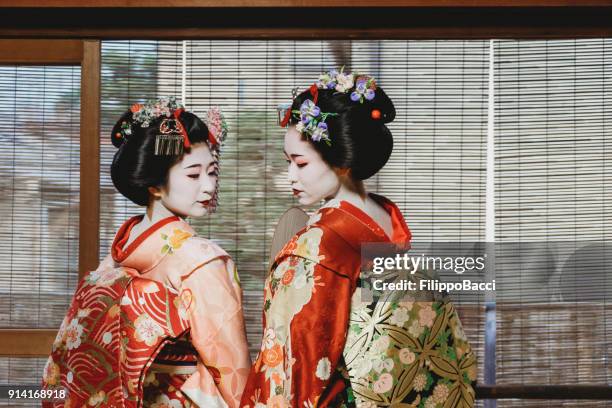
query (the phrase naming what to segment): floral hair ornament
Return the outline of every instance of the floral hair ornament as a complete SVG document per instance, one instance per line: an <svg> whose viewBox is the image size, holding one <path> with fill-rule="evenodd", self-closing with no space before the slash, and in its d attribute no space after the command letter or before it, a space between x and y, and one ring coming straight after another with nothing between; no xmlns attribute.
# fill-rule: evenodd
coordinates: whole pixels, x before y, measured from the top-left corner
<svg viewBox="0 0 612 408"><path fill-rule="evenodd" d="M339 71L334 69L326 73L321 74L316 84L319 89L332 89L342 93L347 93L353 89L350 95L352 101L362 103L366 100L370 101L375 98L376 83L373 77L365 75L361 75L356 72L345 73L342 66Z"/></svg>
<svg viewBox="0 0 612 408"><path fill-rule="evenodd" d="M207 113L207 117L206 122L209 132L208 137L209 143L213 146L219 146L226 139L228 132L229 128L227 123L221 110L217 107L211 107Z"/></svg>
<svg viewBox="0 0 612 408"><path fill-rule="evenodd" d="M149 127L152 122L160 118L164 118L159 125L159 130L156 136L155 147L155 155L179 155L183 153L184 149L190 147L190 142L186 131L180 119L180 115L185 111L183 105L178 102L175 97L170 96L151 101L144 104L135 104L131 106L132 118L131 122L124 121L121 126L121 136L125 141L133 134L132 125L139 125L143 128Z"/></svg>
<svg viewBox="0 0 612 408"><path fill-rule="evenodd" d="M296 126L296 130L301 133L310 137L311 140L315 142L320 142L322 139L327 145L331 146L331 141L329 137L328 126L325 122L328 117L338 116L338 113L321 112L320 108L311 99L306 99L301 105L299 110L295 110L291 111L297 116L299 114L300 119Z"/></svg>
<svg viewBox="0 0 612 408"><path fill-rule="evenodd" d="M351 100L355 102L358 101L363 104L364 99L370 101L375 98L375 82L373 78L369 77L359 77L356 82L355 90L351 94Z"/></svg>
<svg viewBox="0 0 612 408"><path fill-rule="evenodd" d="M217 107L212 107L207 111L206 124L209 131L208 136L208 143L212 156L216 163L216 172L219 173L220 153L221 147L228 135L229 127L221 110ZM215 211L218 204L219 196L219 182L217 182L216 187L208 207L211 212Z"/></svg>

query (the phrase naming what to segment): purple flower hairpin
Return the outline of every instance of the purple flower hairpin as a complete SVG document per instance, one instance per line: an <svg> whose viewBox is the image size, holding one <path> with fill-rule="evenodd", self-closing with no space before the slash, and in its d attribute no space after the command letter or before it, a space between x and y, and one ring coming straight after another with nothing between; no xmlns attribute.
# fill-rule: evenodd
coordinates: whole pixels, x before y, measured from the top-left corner
<svg viewBox="0 0 612 408"><path fill-rule="evenodd" d="M294 110L293 113L297 116L299 113L300 119L296 126L297 131L310 137L312 141L317 142L324 141L327 145L331 145L331 141L329 135L328 126L325 122L326 119L331 116L336 116L339 114L335 113L321 112L320 108L311 100L307 99L302 104L299 110Z"/></svg>
<svg viewBox="0 0 612 408"><path fill-rule="evenodd" d="M375 98L375 84L373 78L359 78L356 82L355 90L351 94L351 100L355 102L360 101L358 102L363 103L364 99L370 101Z"/></svg>

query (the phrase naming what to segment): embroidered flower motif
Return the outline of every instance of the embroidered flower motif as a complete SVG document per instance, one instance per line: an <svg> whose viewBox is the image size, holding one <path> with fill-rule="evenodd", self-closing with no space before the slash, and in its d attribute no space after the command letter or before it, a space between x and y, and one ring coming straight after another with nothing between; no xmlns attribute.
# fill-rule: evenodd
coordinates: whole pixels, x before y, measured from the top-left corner
<svg viewBox="0 0 612 408"><path fill-rule="evenodd" d="M192 307L194 303L194 297L192 291L188 288L183 290L182 290L180 294L180 300L181 306L184 310L185 312L190 310Z"/></svg>
<svg viewBox="0 0 612 408"><path fill-rule="evenodd" d="M426 386L427 382L427 378L425 374L421 373L420 373L415 376L415 377L413 381L413 387L415 391L419 392L424 390Z"/></svg>
<svg viewBox="0 0 612 408"><path fill-rule="evenodd" d="M52 357L49 357L45 365L43 373L43 379L46 384L53 386L59 384L60 376L60 369L58 365L53 361Z"/></svg>
<svg viewBox="0 0 612 408"><path fill-rule="evenodd" d="M408 310L402 307L398 307L393 311L392 315L389 320L390 323L399 327L403 327L405 323L405 322L409 320L408 311Z"/></svg>
<svg viewBox="0 0 612 408"><path fill-rule="evenodd" d="M108 310L107 314L109 318L114 318L119 314L121 309L119 305L115 304Z"/></svg>
<svg viewBox="0 0 612 408"><path fill-rule="evenodd" d="M80 318L86 317L89 315L90 311L89 307L84 309L79 309L77 313L77 317Z"/></svg>
<svg viewBox="0 0 612 408"><path fill-rule="evenodd" d="M267 328L265 331L262 343L262 350L267 349L269 349L273 347L276 339L276 334L273 328Z"/></svg>
<svg viewBox="0 0 612 408"><path fill-rule="evenodd" d="M372 294L370 290L366 288L356 288L356 289L351 299L351 312L357 314L363 311L368 311L369 309L368 307L369 303L363 299L372 299Z"/></svg>
<svg viewBox="0 0 612 408"><path fill-rule="evenodd" d="M105 332L102 338L102 340L104 344L110 344L112 340L112 333L110 332Z"/></svg>
<svg viewBox="0 0 612 408"><path fill-rule="evenodd" d="M83 333L83 326L79 325L78 319L74 318L66 329L65 336L67 349L70 350L74 349L80 346L81 342L81 337Z"/></svg>
<svg viewBox="0 0 612 408"><path fill-rule="evenodd" d="M398 303L399 306L404 308L408 311L411 311L413 307L414 303L414 301L410 301L406 300L407 301L402 301Z"/></svg>
<svg viewBox="0 0 612 408"><path fill-rule="evenodd" d="M324 381L329 379L331 372L331 365L330 361L327 357L323 357L325 358L320 359L317 365L316 372L316 377Z"/></svg>
<svg viewBox="0 0 612 408"><path fill-rule="evenodd" d="M469 380L470 379L472 381L476 381L477 377L477 368L476 364L472 364L467 370L467 375Z"/></svg>
<svg viewBox="0 0 612 408"><path fill-rule="evenodd" d="M65 334L66 328L68 325L68 316L65 316L61 324L53 344L53 351L54 351L59 348L62 344L65 338Z"/></svg>
<svg viewBox="0 0 612 408"><path fill-rule="evenodd" d="M423 333L424 327L422 327L419 323L419 321L415 319L412 323L412 325L408 328L408 332L414 337L417 338Z"/></svg>
<svg viewBox="0 0 612 408"><path fill-rule="evenodd" d="M377 373L382 373L385 369L386 371L390 371L394 368L394 363L392 359L388 358L382 359L384 358L374 358L372 361L372 366Z"/></svg>
<svg viewBox="0 0 612 408"><path fill-rule="evenodd" d="M107 266L100 269L93 271L88 275L86 279L89 284L101 286L110 286L115 283L115 281L127 275L123 267L117 267Z"/></svg>
<svg viewBox="0 0 612 408"><path fill-rule="evenodd" d="M286 408L290 407L290 406L289 402L285 400L284 396L280 395L277 395L273 396L268 399L266 407L269 408Z"/></svg>
<svg viewBox="0 0 612 408"><path fill-rule="evenodd" d="M395 364L393 360L390 358L388 358L383 361L383 368L388 371L391 371L393 368Z"/></svg>
<svg viewBox="0 0 612 408"><path fill-rule="evenodd" d="M277 372L273 372L271 376L272 381L277 385L279 385L282 383L282 379L281 375Z"/></svg>
<svg viewBox="0 0 612 408"><path fill-rule="evenodd" d="M427 306L422 306L420 311L419 309L419 321L422 326L428 327L432 327L434 320L436 316L436 313L432 308L430 304L425 305Z"/></svg>
<svg viewBox="0 0 612 408"><path fill-rule="evenodd" d="M386 352L389 347L390 343L390 338L389 336L385 334L386 335L382 335L372 343L370 350L372 353L379 354Z"/></svg>
<svg viewBox="0 0 612 408"><path fill-rule="evenodd" d="M369 374L373 367L373 363L372 359L367 357L359 359L353 367L353 375L358 379L364 378Z"/></svg>
<svg viewBox="0 0 612 408"><path fill-rule="evenodd" d="M104 391L100 391L96 393L92 395L91 395L88 401L88 405L92 406L96 406L104 402L105 398L105 393Z"/></svg>
<svg viewBox="0 0 612 408"><path fill-rule="evenodd" d="M262 356L263 361L266 366L270 368L274 367L278 365L282 362L283 358L283 350L280 344L275 344L274 346L263 351Z"/></svg>
<svg viewBox="0 0 612 408"><path fill-rule="evenodd" d="M156 322L146 313L139 316L134 323L135 327L135 338L139 341L143 342L149 346L153 346L156 342L158 338L164 334L162 327Z"/></svg>
<svg viewBox="0 0 612 408"><path fill-rule="evenodd" d="M431 398L437 403L442 404L446 401L449 395L449 389L447 385L446 384L438 383L435 387L433 391L433 394Z"/></svg>
<svg viewBox="0 0 612 408"><path fill-rule="evenodd" d="M165 234L161 234L161 238L167 243L161 249L162 254L168 253L172 254L176 250L180 249L183 244L186 240L192 236L190 232L183 231L177 228L173 230L173 235L169 236Z"/></svg>
<svg viewBox="0 0 612 408"><path fill-rule="evenodd" d="M164 394L159 394L161 395L158 395L155 401L156 402L151 405L151 408L182 408L183 404L177 399L170 399L168 395Z"/></svg>
<svg viewBox="0 0 612 408"><path fill-rule="evenodd" d="M467 337L460 322L456 321L457 322L452 322L451 321L453 334L456 339L461 340L465 342L467 342Z"/></svg>
<svg viewBox="0 0 612 408"><path fill-rule="evenodd" d="M436 403L432 397L430 397L425 401L424 408L436 408Z"/></svg>
<svg viewBox="0 0 612 408"><path fill-rule="evenodd" d="M146 376L144 380L143 381L143 385L146 386L151 385L155 385L155 386L159 385L159 381L157 379L155 372L150 370L151 371L148 371Z"/></svg>
<svg viewBox="0 0 612 408"><path fill-rule="evenodd" d="M407 365L411 364L415 361L416 357L414 353L410 350L406 348L403 348L399 350L399 356L400 362Z"/></svg>
<svg viewBox="0 0 612 408"><path fill-rule="evenodd" d="M287 286L291 284L295 275L295 269L288 269L283 275L281 279L281 282L282 284Z"/></svg>
<svg viewBox="0 0 612 408"><path fill-rule="evenodd" d="M388 373L383 373L379 378L372 386L373 391L380 394L383 393L390 391L393 385L393 379L392 375Z"/></svg>

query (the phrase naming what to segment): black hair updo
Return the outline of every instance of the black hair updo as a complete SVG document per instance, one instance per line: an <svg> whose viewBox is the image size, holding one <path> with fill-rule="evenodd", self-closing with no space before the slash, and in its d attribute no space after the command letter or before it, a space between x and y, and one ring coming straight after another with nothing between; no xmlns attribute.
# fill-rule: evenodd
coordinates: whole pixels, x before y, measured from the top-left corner
<svg viewBox="0 0 612 408"><path fill-rule="evenodd" d="M111 139L114 146L118 147L111 166L111 177L114 185L120 193L138 205L147 206L149 202L149 187L161 187L167 183L169 169L176 163L182 159L182 155L155 155L155 144L160 125L166 117L160 117L150 122L148 127L143 127L138 123L133 123L132 113L130 109L120 117L111 132ZM191 145L208 141L208 129L205 123L193 113L183 111L179 117L180 121L187 133ZM130 124L131 134L126 137L121 137L123 124Z"/></svg>
<svg viewBox="0 0 612 408"><path fill-rule="evenodd" d="M321 155L324 161L334 167L350 169L352 178L359 180L365 180L376 174L387 163L393 148L393 141L392 134L386 125L395 119L395 109L393 104L382 88L376 86L374 98L370 101L366 100L361 103L350 98L353 87L345 93L330 89L318 89L318 99L316 104L322 112L337 113L337 116L328 116L325 122L328 126L330 145L326 144L323 140L316 142L307 137L307 139ZM309 89L300 94L294 99L291 109L297 111L305 100L314 98ZM299 121L299 114L292 114L289 123L295 126Z"/></svg>

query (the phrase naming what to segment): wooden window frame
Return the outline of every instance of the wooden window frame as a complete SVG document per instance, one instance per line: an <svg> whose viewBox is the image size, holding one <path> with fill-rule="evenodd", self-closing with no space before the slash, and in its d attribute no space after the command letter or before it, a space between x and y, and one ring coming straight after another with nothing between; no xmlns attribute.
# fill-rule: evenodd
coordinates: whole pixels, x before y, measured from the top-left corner
<svg viewBox="0 0 612 408"><path fill-rule="evenodd" d="M100 149L99 142L100 120L100 40L0 40L0 65L46 65L81 66L80 161L79 218L79 258L78 262L79 278L88 270L96 268L98 263L99 237L99 193ZM38 357L48 355L58 329L30 329L12 328L0 330L0 356L21 357Z"/></svg>
<svg viewBox="0 0 612 408"><path fill-rule="evenodd" d="M82 68L81 159L81 194L79 274L97 265L99 214L99 155L100 39L145 39L168 40L193 39L307 39L311 40L390 39L555 39L612 37L612 0L479 0L463 1L441 0L309 0L171 0L67 0L21 0L17 6L6 0L0 0L0 8L4 16L0 39L53 38L83 40ZM484 385L477 388L478 398L611 399L611 386L564 386ZM46 355L56 330L16 330L0 330L0 355L20 355L32 357ZM1 52L0 65L11 53ZM321 9L336 8L333 12L322 14ZM156 17L162 8L164 15L163 21ZM323 14L329 18L313 18ZM125 24L137 21L137 26ZM0 40L0 52L5 44Z"/></svg>

